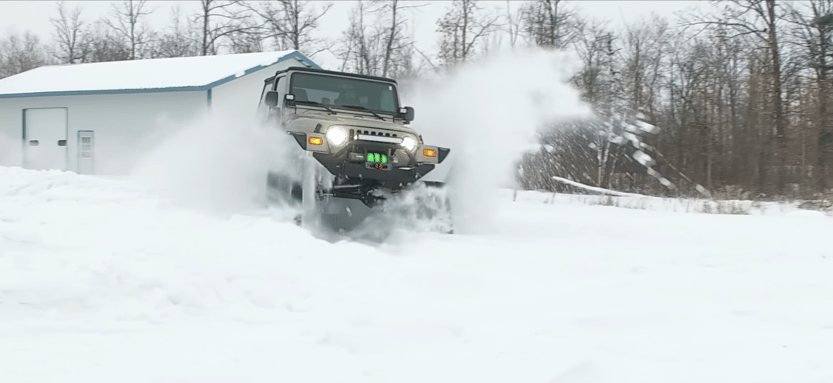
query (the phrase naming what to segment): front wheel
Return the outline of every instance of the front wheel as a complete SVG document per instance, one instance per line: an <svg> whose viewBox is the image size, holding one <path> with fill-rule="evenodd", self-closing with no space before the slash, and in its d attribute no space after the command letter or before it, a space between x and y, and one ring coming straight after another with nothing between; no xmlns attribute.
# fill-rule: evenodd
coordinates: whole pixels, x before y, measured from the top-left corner
<svg viewBox="0 0 833 383"><path fill-rule="evenodd" d="M302 200L301 184L296 180L294 180L286 174L269 172L267 175L267 202L271 205L276 205L290 208L299 206Z"/></svg>

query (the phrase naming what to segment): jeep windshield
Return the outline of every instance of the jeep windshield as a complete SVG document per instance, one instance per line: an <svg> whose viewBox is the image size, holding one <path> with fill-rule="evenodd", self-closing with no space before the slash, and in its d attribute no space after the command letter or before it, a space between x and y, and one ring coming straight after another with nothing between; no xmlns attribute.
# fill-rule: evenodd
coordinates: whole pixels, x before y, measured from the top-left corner
<svg viewBox="0 0 833 383"><path fill-rule="evenodd" d="M398 103L395 86L389 83L320 74L295 73L291 75L290 88L290 93L294 95L296 101L303 102L317 103L330 108L340 108L355 111L364 109L372 114L381 113L395 115L398 109Z"/></svg>

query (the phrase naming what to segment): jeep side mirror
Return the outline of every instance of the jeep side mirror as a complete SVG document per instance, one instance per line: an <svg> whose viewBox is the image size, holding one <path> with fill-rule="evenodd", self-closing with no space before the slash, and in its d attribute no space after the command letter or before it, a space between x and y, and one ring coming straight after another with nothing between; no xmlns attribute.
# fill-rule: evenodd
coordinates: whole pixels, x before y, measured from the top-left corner
<svg viewBox="0 0 833 383"><path fill-rule="evenodd" d="M414 115L415 113L413 108L411 107L403 107L399 109L399 113L402 119L403 118L406 122L410 122L414 120Z"/></svg>
<svg viewBox="0 0 833 383"><path fill-rule="evenodd" d="M265 104L272 107L276 107L278 105L279 97L278 92L276 91L267 91L264 101Z"/></svg>

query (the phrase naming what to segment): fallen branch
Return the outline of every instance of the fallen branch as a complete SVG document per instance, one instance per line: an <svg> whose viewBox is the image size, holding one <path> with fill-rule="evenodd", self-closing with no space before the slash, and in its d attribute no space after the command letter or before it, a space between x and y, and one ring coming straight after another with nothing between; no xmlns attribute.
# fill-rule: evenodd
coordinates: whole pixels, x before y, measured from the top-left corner
<svg viewBox="0 0 833 383"><path fill-rule="evenodd" d="M556 176L552 176L553 180L581 189L600 194L612 196L623 197L630 197L649 198L653 198L650 196L640 194L630 193L621 192L613 190L587 185L574 181L560 177Z"/></svg>

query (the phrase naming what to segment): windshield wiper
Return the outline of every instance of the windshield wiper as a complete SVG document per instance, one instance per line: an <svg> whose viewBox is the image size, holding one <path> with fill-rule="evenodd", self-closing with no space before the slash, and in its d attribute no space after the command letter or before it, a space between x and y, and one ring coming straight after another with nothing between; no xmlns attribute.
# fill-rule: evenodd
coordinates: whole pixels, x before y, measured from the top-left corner
<svg viewBox="0 0 833 383"><path fill-rule="evenodd" d="M324 108L332 114L336 114L336 112L327 106L321 103L314 101L307 101L309 100L300 101L296 100L295 103L304 103L316 106L319 106Z"/></svg>
<svg viewBox="0 0 833 383"><path fill-rule="evenodd" d="M348 108L352 109L356 109L366 111L372 114L376 117L383 121L385 121L385 119L381 116L375 112L369 109L362 106L348 105L338 105L338 107Z"/></svg>

